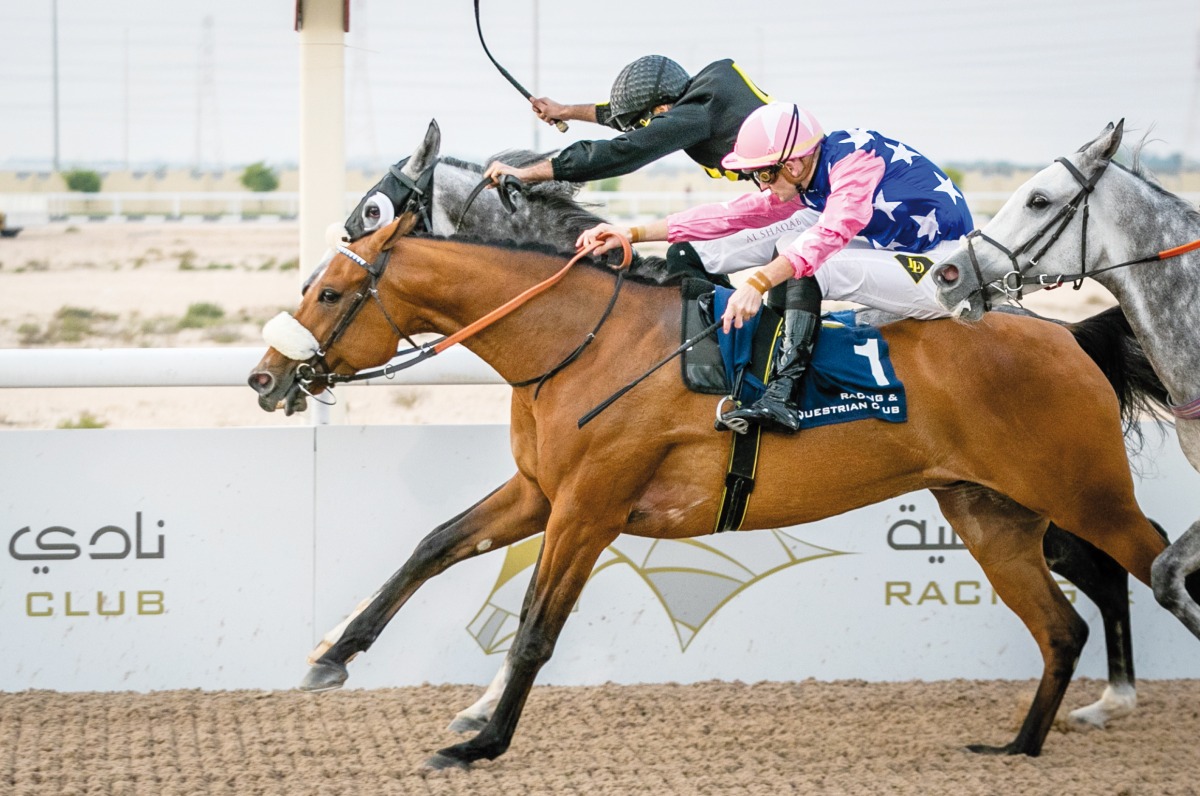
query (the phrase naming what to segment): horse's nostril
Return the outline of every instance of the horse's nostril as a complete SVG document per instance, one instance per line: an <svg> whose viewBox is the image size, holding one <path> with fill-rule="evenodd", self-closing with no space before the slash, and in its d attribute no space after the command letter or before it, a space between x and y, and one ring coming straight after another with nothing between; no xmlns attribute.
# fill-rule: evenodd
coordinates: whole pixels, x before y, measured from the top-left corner
<svg viewBox="0 0 1200 796"><path fill-rule="evenodd" d="M274 380L270 373L263 372L252 373L248 380L251 387L261 394L267 394L273 385Z"/></svg>
<svg viewBox="0 0 1200 796"><path fill-rule="evenodd" d="M958 281L959 275L959 270L956 265L948 264L940 268L937 272L936 277L940 283L947 285L952 285Z"/></svg>

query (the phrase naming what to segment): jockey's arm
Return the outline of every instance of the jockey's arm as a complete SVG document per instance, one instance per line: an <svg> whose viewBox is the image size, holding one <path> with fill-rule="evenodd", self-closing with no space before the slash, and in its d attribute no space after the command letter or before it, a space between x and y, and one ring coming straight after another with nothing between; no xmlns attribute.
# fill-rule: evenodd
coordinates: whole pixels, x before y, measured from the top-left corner
<svg viewBox="0 0 1200 796"><path fill-rule="evenodd" d="M598 122L596 104L583 104L565 105L548 98L532 98L530 102L536 115L542 120L550 124L554 124L555 120L567 121L572 120L584 121L594 123Z"/></svg>
<svg viewBox="0 0 1200 796"><path fill-rule="evenodd" d="M514 167L499 161L492 162L484 172L483 178L491 181L489 188L495 187L501 175L511 175L525 183L538 183L554 179L553 170L550 160L545 160L524 168Z"/></svg>

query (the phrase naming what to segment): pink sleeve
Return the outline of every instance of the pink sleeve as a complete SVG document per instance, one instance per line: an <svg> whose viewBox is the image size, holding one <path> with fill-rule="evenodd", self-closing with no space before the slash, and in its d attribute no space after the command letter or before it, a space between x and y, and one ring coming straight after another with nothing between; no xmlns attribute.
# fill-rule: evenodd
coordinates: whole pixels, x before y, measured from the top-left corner
<svg viewBox="0 0 1200 796"><path fill-rule="evenodd" d="M804 207L799 197L786 202L779 201L768 191L743 194L728 202L703 205L667 216L668 233L667 242L699 241L720 238L748 228L761 228L781 220L789 218Z"/></svg>
<svg viewBox="0 0 1200 796"><path fill-rule="evenodd" d="M861 149L839 161L832 167L830 175L830 192L824 209L815 223L792 242L782 253L792 265L796 277L810 276L832 255L839 251L869 223L874 209L873 202L874 193L883 177L886 165L881 157Z"/></svg>

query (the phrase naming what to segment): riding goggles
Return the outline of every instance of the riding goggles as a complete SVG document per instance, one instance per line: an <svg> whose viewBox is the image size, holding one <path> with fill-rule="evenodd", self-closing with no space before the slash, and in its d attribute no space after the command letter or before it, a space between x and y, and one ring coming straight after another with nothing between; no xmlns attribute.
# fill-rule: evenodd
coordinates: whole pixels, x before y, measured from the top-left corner
<svg viewBox="0 0 1200 796"><path fill-rule="evenodd" d="M742 173L748 174L753 181L760 187L767 186L774 182L782 168L783 163L778 163L771 166L747 171Z"/></svg>
<svg viewBox="0 0 1200 796"><path fill-rule="evenodd" d="M648 110L632 112L615 116L613 120L618 129L622 132L628 132L640 127L644 127L648 125L654 114L653 108Z"/></svg>

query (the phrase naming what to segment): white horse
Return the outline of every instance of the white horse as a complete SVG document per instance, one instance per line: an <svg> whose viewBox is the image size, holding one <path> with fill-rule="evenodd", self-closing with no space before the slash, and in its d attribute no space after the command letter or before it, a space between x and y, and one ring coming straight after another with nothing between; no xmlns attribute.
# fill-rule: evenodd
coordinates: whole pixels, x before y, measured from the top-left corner
<svg viewBox="0 0 1200 796"><path fill-rule="evenodd" d="M1165 388L1182 450L1193 467L1200 471L1200 243L1200 213L1188 203L1160 187L1135 167L1131 169L1112 162L1121 142L1123 123L1109 124L1102 134L1069 157L1062 157L1021 186L982 231L974 233L957 253L936 266L933 275L939 286L939 300L958 317L975 321L998 299L1018 298L1022 291L1092 277L1116 296L1141 346ZM1157 559L1152 573L1155 598L1195 633L1200 632L1200 608L1188 587L1188 576L1200 569L1200 524L1198 520Z"/></svg>

